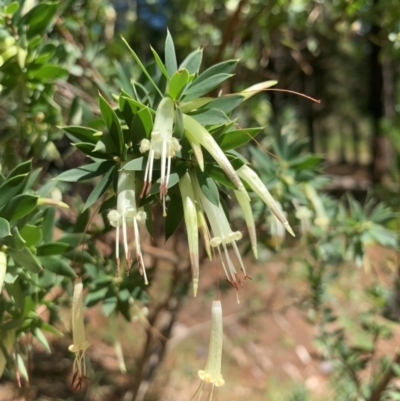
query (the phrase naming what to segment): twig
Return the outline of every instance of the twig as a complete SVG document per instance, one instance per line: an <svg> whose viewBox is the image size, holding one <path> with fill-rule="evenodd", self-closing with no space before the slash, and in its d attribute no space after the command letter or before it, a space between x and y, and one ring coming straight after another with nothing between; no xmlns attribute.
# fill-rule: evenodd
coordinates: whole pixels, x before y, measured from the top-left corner
<svg viewBox="0 0 400 401"><path fill-rule="evenodd" d="M393 365L396 364L400 363L400 354L398 350L395 357L390 365L384 374L381 380L378 384L368 400L369 401L379 401L381 397L382 394L387 387L389 383L396 375L393 369Z"/></svg>

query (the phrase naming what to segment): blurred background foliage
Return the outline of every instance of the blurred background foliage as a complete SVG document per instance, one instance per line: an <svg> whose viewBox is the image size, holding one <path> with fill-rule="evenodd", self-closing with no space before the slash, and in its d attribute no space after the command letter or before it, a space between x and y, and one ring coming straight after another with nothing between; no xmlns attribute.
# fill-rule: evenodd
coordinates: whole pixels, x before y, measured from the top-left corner
<svg viewBox="0 0 400 401"><path fill-rule="evenodd" d="M168 369L178 370L168 355L165 339L172 338L178 315L194 326L190 310L196 304L188 300L188 269L175 256L182 251L182 234L179 230L160 255L155 246L165 247L162 240L149 240L145 250L158 270L159 280L145 291L136 275L116 280L110 228L100 214L92 220L89 211L80 213L94 184L60 183L52 179L60 173L86 163L85 156L74 147L59 127L78 124L100 130L103 126L97 98L100 92L111 104L121 88L131 94L131 79L141 82L140 71L119 37L123 35L152 73L157 74L149 44L163 57L166 28L170 29L180 61L193 49L204 48L203 68L226 59L240 59L235 75L221 87L222 94L236 92L260 81L278 80L278 88L299 92L320 100L320 104L290 93L270 91L255 96L233 116L240 127L265 126L255 141L239 150L251 160L296 229L299 239L287 239L262 204L255 204L260 242L264 246L259 266L273 266L267 280L261 268L253 277L254 293L245 291L242 309L231 309L239 335L227 328L225 362L233 379L244 362L238 349L245 349L249 365L256 364L261 371L250 378L237 377L237 382L252 382L243 394L250 399L303 400L325 399L373 401L399 399L400 355L395 347L399 340L400 298L397 219L399 207L400 135L399 123L400 103L400 8L397 0L239 0L191 2L179 0L0 1L0 6L0 153L1 167L0 218L9 222L0 224L1 245L24 253L24 260L16 258L8 269L0 307L2 350L7 354L11 336L19 339L18 346L8 360L8 369L0 382L7 400L23 396L27 399L133 399L137 400L190 399L197 372L181 362L181 377ZM98 313L90 318L101 321L106 333L98 339L89 385L75 395L69 388L72 360L62 348L66 344L42 333L59 334L72 290L71 278L84 266L89 308L101 302L104 314L116 320L115 310L126 319L109 329ZM267 347L271 346L263 334L253 338L252 327L265 328L261 323L248 324L255 314L292 316L288 308L295 308L308 326L294 325L312 338L305 353L301 347L279 344L298 354L301 361L314 360L316 374L297 374L283 361L280 367L263 365L249 346L240 348L241 330L245 329L243 343ZM101 364L102 341L116 346L118 370ZM44 360L51 366L58 359L58 390L49 386L51 369L36 361L43 349L54 352ZM243 389L229 385L236 381L228 379L217 399L236 399ZM69 212L38 200L44 197L70 204ZM51 267L35 283L31 278L39 262ZM191 353L190 344L172 350L175 359ZM241 214L227 198L233 222ZM115 371L127 372L135 378L131 382ZM13 210L21 210L23 202L23 213L9 217ZM132 335L132 330L140 330L141 338ZM48 383L37 384L42 374ZM122 360L121 341L127 363ZM205 284L205 293L210 290L212 284ZM291 383L284 390L280 383Z"/></svg>

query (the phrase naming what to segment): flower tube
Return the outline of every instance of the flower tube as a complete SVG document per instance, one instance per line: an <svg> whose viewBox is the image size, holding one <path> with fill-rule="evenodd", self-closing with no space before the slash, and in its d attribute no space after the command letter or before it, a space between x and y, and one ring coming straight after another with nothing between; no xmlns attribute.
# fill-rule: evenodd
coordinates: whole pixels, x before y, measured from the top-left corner
<svg viewBox="0 0 400 401"><path fill-rule="evenodd" d="M144 180L144 184L141 197L148 194L151 189L154 159L161 159L161 176L160 193L162 200L164 217L166 214L165 199L167 192L167 187L169 179L171 167L171 160L181 148L180 144L176 138L172 136L173 131L174 113L174 102L171 98L165 97L161 101L157 109L153 128L150 141L147 139L142 139L139 150L142 153L149 151L149 154L146 166Z"/></svg>
<svg viewBox="0 0 400 401"><path fill-rule="evenodd" d="M85 353L90 344L86 338L84 325L83 306L83 286L82 281L79 277L75 282L74 289L72 307L72 322L73 344L69 348L70 351L75 353L75 358L73 366L73 372L72 386L74 386L76 381L76 388L80 388L83 379L86 375Z"/></svg>
<svg viewBox="0 0 400 401"><path fill-rule="evenodd" d="M179 186L182 197L184 216L188 240L189 251L191 263L193 288L194 296L196 296L199 282L199 261L198 238L198 227L197 214L192 186L189 174L186 173L179 182Z"/></svg>
<svg viewBox="0 0 400 401"><path fill-rule="evenodd" d="M116 228L116 251L117 268L118 270L120 261L119 254L120 228L122 226L122 238L127 265L127 270L128 272L132 264L131 254L129 249L127 227L132 225L135 240L136 252L136 256L140 274L144 276L146 286L148 283L141 247L140 242L140 236L138 224L145 222L147 216L145 212L137 208L136 202L135 181L135 173L132 171L126 171L122 169L120 172L118 183L117 198L117 210L111 210L108 214L108 218L111 225Z"/></svg>
<svg viewBox="0 0 400 401"><path fill-rule="evenodd" d="M183 119L185 131L185 135L190 143L199 143L209 152L224 171L236 187L240 191L250 200L249 196L241 180L226 156L213 137L202 125L193 118L187 115L183 114Z"/></svg>
<svg viewBox="0 0 400 401"><path fill-rule="evenodd" d="M276 217L283 225L288 232L293 236L295 235L286 218L281 209L277 205L277 204L268 190L260 178L251 168L244 164L237 172L240 177L241 178L246 181L251 188L264 202L268 206L271 211Z"/></svg>
<svg viewBox="0 0 400 401"><path fill-rule="evenodd" d="M236 242L242 238L242 233L239 231L233 232L221 204L217 206L210 202L201 190L195 175L191 175L192 181L194 188L195 196L198 198L210 224L213 237L211 238L210 243L211 247L217 248L220 256L222 265L228 282L238 291L238 284L241 285L241 281L238 276L236 269L230 257L228 250L228 245L232 245L238 260L245 279L249 277L246 272L242 259L237 246ZM222 247L224 253L220 252Z"/></svg>
<svg viewBox="0 0 400 401"><path fill-rule="evenodd" d="M222 346L223 344L223 320L221 302L217 300L212 301L211 316L211 330L208 355L205 370L198 370L198 375L202 382L199 388L201 391L199 395L200 400L204 383L212 383L212 389L208 400L212 400L214 387L224 386L225 382L221 373Z"/></svg>

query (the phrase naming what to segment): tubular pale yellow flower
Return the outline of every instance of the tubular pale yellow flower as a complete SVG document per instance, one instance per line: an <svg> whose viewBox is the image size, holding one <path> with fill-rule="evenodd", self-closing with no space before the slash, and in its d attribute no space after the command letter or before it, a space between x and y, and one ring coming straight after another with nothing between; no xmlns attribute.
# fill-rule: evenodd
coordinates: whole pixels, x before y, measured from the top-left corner
<svg viewBox="0 0 400 401"><path fill-rule="evenodd" d="M81 278L79 278L75 281L72 305L72 322L73 344L69 347L69 351L76 353L73 368L73 386L76 380L76 386L79 387L82 380L86 375L85 353L90 344L86 338L84 325L83 304L83 286Z"/></svg>
<svg viewBox="0 0 400 401"><path fill-rule="evenodd" d="M323 204L315 189L312 185L306 183L305 188L305 192L306 196L310 201L312 203L315 210L316 216L314 223L318 226L325 228L329 225L329 220Z"/></svg>
<svg viewBox="0 0 400 401"><path fill-rule="evenodd" d="M132 225L134 235L137 261L140 274L144 276L146 286L148 283L141 247L140 242L139 223L145 222L147 216L143 210L138 209L136 204L135 179L135 171L126 171L122 169L120 172L118 183L117 198L117 210L111 210L108 214L108 218L112 226L116 228L116 249L117 269L119 266L119 251L120 227L122 227L122 238L127 264L128 272L132 264L131 254L128 245L128 238L127 227Z"/></svg>
<svg viewBox="0 0 400 401"><path fill-rule="evenodd" d="M296 211L295 215L298 220L299 218L300 224L300 232L304 235L311 231L311 227L311 223L310 223L312 215L312 211L306 207L304 206L299 206Z"/></svg>
<svg viewBox="0 0 400 401"><path fill-rule="evenodd" d="M199 143L209 152L224 171L236 187L240 191L249 199L250 199L246 190L237 173L222 150L213 137L202 125L193 118L187 115L183 114L183 119L185 130L185 134L189 142L195 142Z"/></svg>
<svg viewBox="0 0 400 401"><path fill-rule="evenodd" d="M274 242L274 246L279 249L284 240L285 236L285 230L281 223L277 218L276 215L271 214L267 218L270 234ZM276 206L278 210L280 210L283 215L283 212L281 206L279 202L276 202Z"/></svg>
<svg viewBox="0 0 400 401"><path fill-rule="evenodd" d="M204 211L210 224L213 237L211 238L210 243L211 247L217 248L220 256L222 266L228 281L237 291L238 289L238 284L241 284L238 274L228 252L228 245L232 246L234 250L241 269L244 275L244 279L248 277L242 260L236 242L242 238L242 233L238 231L233 232L221 204L217 206L210 202L201 190L199 184L195 175L193 174L191 178L196 198L200 200L200 204ZM223 248L224 254L224 258L222 255L221 248Z"/></svg>
<svg viewBox="0 0 400 401"><path fill-rule="evenodd" d="M189 134L186 129L185 131L185 135L192 148L194 154L196 158L198 164L201 171L204 171L204 160L203 153L201 147L201 145Z"/></svg>
<svg viewBox="0 0 400 401"><path fill-rule="evenodd" d="M240 206L242 210L248 230L253 253L256 259L258 258L257 239L256 231L255 226L253 214L250 203L248 200L240 191L234 190L235 195Z"/></svg>
<svg viewBox="0 0 400 401"><path fill-rule="evenodd" d="M211 316L211 332L209 346L208 356L205 369L198 371L198 375L201 380L206 383L210 383L214 386L223 386L225 382L221 373L222 346L223 344L223 322L221 302L217 300L212 301Z"/></svg>
<svg viewBox="0 0 400 401"><path fill-rule="evenodd" d="M154 159L161 159L161 176L160 193L163 203L163 207L164 217L166 214L165 199L167 192L167 187L169 179L171 167L171 160L175 153L181 149L181 147L177 139L172 136L173 131L174 111L174 102L171 98L165 97L161 101L157 109L155 120L151 136L151 140L143 139L139 149L141 153L149 151L149 154L146 166L144 180L144 184L141 196L148 194L150 190L152 181L153 167Z"/></svg>
<svg viewBox="0 0 400 401"><path fill-rule="evenodd" d="M283 225L288 232L293 236L295 235L286 218L281 209L277 205L277 204L268 190L257 174L249 167L247 165L243 165L240 169L237 170L238 175L244 180L245 180L252 189L264 202L268 206L271 211L276 217Z"/></svg>
<svg viewBox="0 0 400 401"><path fill-rule="evenodd" d="M187 234L192 271L192 279L194 296L196 296L199 282L199 261L198 238L198 228L197 215L194 196L191 182L188 172L179 180L179 186L182 197L184 216Z"/></svg>
<svg viewBox="0 0 400 401"><path fill-rule="evenodd" d="M5 253L1 251L0 252L0 294L1 294L6 272L7 264L7 258Z"/></svg>
<svg viewBox="0 0 400 401"><path fill-rule="evenodd" d="M9 355L14 345L15 341L15 329L11 329L0 334L0 339L4 346L7 353L7 355ZM6 354L5 356L0 348L0 379L2 376L3 372L4 372L7 361Z"/></svg>

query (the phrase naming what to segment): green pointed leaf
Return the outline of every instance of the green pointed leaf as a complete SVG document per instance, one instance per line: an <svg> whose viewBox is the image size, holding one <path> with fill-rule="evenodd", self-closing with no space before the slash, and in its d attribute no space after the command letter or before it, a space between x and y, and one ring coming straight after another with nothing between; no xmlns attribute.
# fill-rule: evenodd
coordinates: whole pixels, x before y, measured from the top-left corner
<svg viewBox="0 0 400 401"><path fill-rule="evenodd" d="M201 76L193 82L193 83L185 93L184 100L186 101L193 98L199 97L208 93L219 86L222 83L234 75L222 73L208 78L199 82L197 81Z"/></svg>
<svg viewBox="0 0 400 401"><path fill-rule="evenodd" d="M121 37L121 38L124 43L128 48L131 54L139 66L144 75L146 76L149 81L156 90L160 95L163 98L163 94L154 81L135 52L134 51L123 37Z"/></svg>
<svg viewBox="0 0 400 401"><path fill-rule="evenodd" d="M24 186L26 182L28 175L27 173L19 175L7 179L0 187L0 207L6 204L20 192Z"/></svg>
<svg viewBox="0 0 400 401"><path fill-rule="evenodd" d="M197 49L197 50L189 54L181 64L179 68L179 69L186 68L191 76L192 73L193 74L197 74L199 71L201 65L203 53L202 49Z"/></svg>
<svg viewBox="0 0 400 401"><path fill-rule="evenodd" d="M76 143L75 142L74 146L88 156L92 158L111 160L113 160L115 156L111 153L105 153L106 149L106 147L102 141L100 141L95 144L82 142ZM113 143L112 142L113 149L107 148L110 152L114 151L115 153L116 149ZM103 151L96 151L96 147L97 149L102 148ZM99 147L98 144L102 144ZM111 137L110 140L111 142Z"/></svg>
<svg viewBox="0 0 400 401"><path fill-rule="evenodd" d="M199 169L197 167L196 172L197 177L199 184L199 185L203 193L210 202L217 206L219 205L220 201L219 196L218 189L213 179L207 174L203 172Z"/></svg>
<svg viewBox="0 0 400 401"><path fill-rule="evenodd" d="M89 196L85 204L84 209L85 210L91 207L107 190L110 186L113 180L113 176L115 172L116 168L115 164L108 172L106 172L99 182L95 187Z"/></svg>
<svg viewBox="0 0 400 401"><path fill-rule="evenodd" d="M234 149L245 144L256 137L259 132L264 128L260 127L256 127L254 128L249 128L241 130L235 130L226 132L218 137L216 141L219 145L223 151L228 151L226 150Z"/></svg>
<svg viewBox="0 0 400 401"><path fill-rule="evenodd" d="M9 223L6 219L0 217L0 239L9 236L11 236L10 228L10 224Z"/></svg>
<svg viewBox="0 0 400 401"><path fill-rule="evenodd" d="M245 97L241 95L225 95L227 96L222 96L215 99L203 106L202 109L216 109L221 111L225 113L229 113L233 110L244 101Z"/></svg>
<svg viewBox="0 0 400 401"><path fill-rule="evenodd" d="M178 100L181 95L186 87L189 81L189 75L188 70L184 69L180 69L173 75L169 83L169 87L168 89L170 97L174 100Z"/></svg>
<svg viewBox="0 0 400 401"><path fill-rule="evenodd" d="M46 243L52 241L53 237L54 228L56 223L56 209L55 207L51 207L46 209L43 215L42 226L43 237L43 241Z"/></svg>
<svg viewBox="0 0 400 401"><path fill-rule="evenodd" d="M19 374L28 382L29 382L29 377L25 364L21 355L21 354L18 353L16 358L17 360L17 365Z"/></svg>
<svg viewBox="0 0 400 401"><path fill-rule="evenodd" d="M142 139L149 138L153 127L153 119L151 114L148 108L141 110L136 114L131 123L131 140L134 147L139 146Z"/></svg>
<svg viewBox="0 0 400 401"><path fill-rule="evenodd" d="M205 172L215 181L220 183L229 188L233 189L237 189L230 179L221 168L220 166L213 163L206 163L205 166Z"/></svg>
<svg viewBox="0 0 400 401"><path fill-rule="evenodd" d="M167 80L167 83L170 79L170 76L167 71L161 59L155 50L151 45L150 47L156 62L160 70Z"/></svg>
<svg viewBox="0 0 400 401"><path fill-rule="evenodd" d="M8 176L7 179L11 179L10 178L31 173L32 169L32 160L29 160L20 164L15 168L12 171Z"/></svg>
<svg viewBox="0 0 400 401"><path fill-rule="evenodd" d="M165 43L165 61L166 69L170 77L171 76L177 71L177 62L174 43L171 35L168 29L167 31L167 35Z"/></svg>
<svg viewBox="0 0 400 401"><path fill-rule="evenodd" d="M144 171L146 168L147 158L145 157L139 157L125 164L123 167L124 170L135 171ZM153 170L157 171L161 169L161 164L160 160L155 160L153 166Z"/></svg>
<svg viewBox="0 0 400 401"><path fill-rule="evenodd" d="M109 290L108 286L95 291L92 291L88 293L85 299L85 306L89 307L93 306L99 302L104 300L105 297Z"/></svg>
<svg viewBox="0 0 400 401"><path fill-rule="evenodd" d="M16 226L12 228L12 239L7 238L5 244L6 245L18 251L22 251L25 247L26 243L25 239L21 235L17 226ZM9 242L7 241L10 240Z"/></svg>
<svg viewBox="0 0 400 401"><path fill-rule="evenodd" d="M123 118L130 128L130 123L134 117L138 110L137 106L128 102L127 97L130 98L130 97L126 92L122 91L121 90L121 94L118 99L119 110L123 117Z"/></svg>
<svg viewBox="0 0 400 401"><path fill-rule="evenodd" d="M9 14L13 14L18 10L20 6L18 2L16 1L14 1L6 7L6 13Z"/></svg>
<svg viewBox="0 0 400 401"><path fill-rule="evenodd" d="M18 195L8 202L9 203L0 210L0 217L6 218L10 222L21 218L32 212L36 208L39 197L32 195Z"/></svg>
<svg viewBox="0 0 400 401"><path fill-rule="evenodd" d="M75 126L66 126L61 128L66 132L68 137L75 142L81 141L90 143L95 144L103 135L103 133L92 128L87 127Z"/></svg>
<svg viewBox="0 0 400 401"><path fill-rule="evenodd" d="M34 170L27 176L27 180L24 187L24 192L26 192L31 189L38 180L41 172L41 168L39 168Z"/></svg>
<svg viewBox="0 0 400 401"><path fill-rule="evenodd" d="M63 333L48 323L41 321L40 326L41 329L48 332L52 334L60 337L63 336Z"/></svg>
<svg viewBox="0 0 400 401"><path fill-rule="evenodd" d="M111 137L119 153L121 155L123 150L124 144L122 130L120 122L114 110L104 98L99 94L99 105L103 119Z"/></svg>
<svg viewBox="0 0 400 401"><path fill-rule="evenodd" d="M184 214L183 209L182 200L180 196L172 193L170 195L170 200L167 215L165 219L165 242L169 239L179 226L183 218Z"/></svg>
<svg viewBox="0 0 400 401"><path fill-rule="evenodd" d="M68 71L62 67L58 65L54 65L46 64L48 65L43 65L40 69L34 70L30 70L28 74L34 78L49 81L59 78L62 78L68 75Z"/></svg>
<svg viewBox="0 0 400 401"><path fill-rule="evenodd" d="M116 307L117 307L118 299L116 296L112 296L112 297L107 298L103 301L102 310L105 316L109 316L115 311Z"/></svg>
<svg viewBox="0 0 400 401"><path fill-rule="evenodd" d="M207 69L202 73L199 76L193 83L199 84L204 81L216 76L217 75L222 74L231 75L234 71L237 65L239 60L229 60L216 64L212 66Z"/></svg>
<svg viewBox="0 0 400 401"><path fill-rule="evenodd" d="M69 170L59 175L56 179L62 181L72 182L83 181L87 180L105 173L111 169L112 169L115 164L115 161L103 161L105 162L100 162L89 164L79 168Z"/></svg>
<svg viewBox="0 0 400 401"><path fill-rule="evenodd" d="M205 126L220 124L225 124L230 122L231 120L230 119L223 111L215 109L208 109L204 110L200 110L189 115L192 117L200 123Z"/></svg>
<svg viewBox="0 0 400 401"><path fill-rule="evenodd" d="M33 331L33 333L34 335L47 352L47 353L51 353L50 347L48 342L42 331L37 327L35 327Z"/></svg>
<svg viewBox="0 0 400 401"><path fill-rule="evenodd" d="M47 242L37 247L37 255L38 257L43 256L63 255L70 247L70 245L64 242Z"/></svg>
<svg viewBox="0 0 400 401"><path fill-rule="evenodd" d="M23 16L21 20L21 24L27 25L27 35L29 39L37 35L43 36L47 29L52 23L56 13L57 9L58 2L46 2L44 1L39 4L30 10Z"/></svg>
<svg viewBox="0 0 400 401"><path fill-rule="evenodd" d="M33 255L30 249L25 246L22 251L18 251L8 248L8 253L17 264L22 267L34 273L40 273L43 269L37 257Z"/></svg>
<svg viewBox="0 0 400 401"><path fill-rule="evenodd" d="M20 229L20 233L25 242L27 247L36 246L42 239L42 232L41 228L33 225L27 224Z"/></svg>
<svg viewBox="0 0 400 401"><path fill-rule="evenodd" d="M58 256L41 256L39 258L41 262L44 269L52 272L59 275L71 278L75 278L76 274L68 262Z"/></svg>

